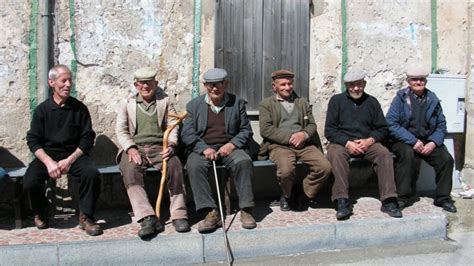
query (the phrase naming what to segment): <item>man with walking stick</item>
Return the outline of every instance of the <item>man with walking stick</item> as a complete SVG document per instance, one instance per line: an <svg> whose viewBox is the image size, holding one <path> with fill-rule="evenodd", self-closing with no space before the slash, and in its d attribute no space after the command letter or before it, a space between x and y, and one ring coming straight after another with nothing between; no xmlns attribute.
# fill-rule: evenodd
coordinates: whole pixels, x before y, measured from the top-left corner
<svg viewBox="0 0 474 266"><path fill-rule="evenodd" d="M188 117L184 122L181 137L189 152L188 159L186 166L196 206L196 210L207 215L198 225L198 231L202 233L214 231L217 227L222 226L221 216L217 210L217 206L212 196L209 180L212 176L211 169L215 161L223 164L233 177L239 199L239 206L241 210L241 217L242 227L246 229L252 229L256 227L256 223L253 217L252 210L254 202L252 183L253 177L253 170L251 158L244 150L252 136L252 132L249 120L246 113L245 100L226 92L227 72L223 69L216 68L208 70L203 76L207 93L189 102L187 106Z"/></svg>
<svg viewBox="0 0 474 266"><path fill-rule="evenodd" d="M137 70L134 74L134 83L137 93L120 104L117 117L116 132L121 149L117 156L117 160L134 214L141 226L138 234L140 238L145 239L153 236L165 228L156 216L161 215L153 210L144 187L144 181L143 177L145 169L150 166L161 169L163 165L163 161L167 159L168 187L170 198L170 213L173 225L177 232L186 232L190 230L187 212L183 179L182 165L179 159L174 154L174 149L177 143L178 133L177 127L170 132L167 147L163 147L165 132L166 128L175 123L175 118L169 114L176 112L169 98L162 89L157 87L155 77L157 73L155 69L149 67L145 67Z"/></svg>

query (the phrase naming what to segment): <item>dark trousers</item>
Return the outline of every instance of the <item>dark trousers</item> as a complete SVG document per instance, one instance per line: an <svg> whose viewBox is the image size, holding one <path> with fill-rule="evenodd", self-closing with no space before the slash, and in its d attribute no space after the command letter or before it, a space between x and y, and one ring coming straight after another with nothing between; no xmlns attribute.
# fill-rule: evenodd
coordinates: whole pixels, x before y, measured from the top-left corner
<svg viewBox="0 0 474 266"><path fill-rule="evenodd" d="M100 180L98 177L98 172L94 162L87 154L80 157L72 164L68 174L68 181L71 186L78 186L79 198L79 208L85 215L93 216L97 200L100 193ZM29 165L24 176L24 183L23 187L25 191L29 193L33 211L36 213L41 213L46 211L47 205L47 201L45 197L45 181L50 178L46 167L39 159L35 158ZM64 153L54 153L48 152L48 154L53 160L58 161L66 158L70 154Z"/></svg>
<svg viewBox="0 0 474 266"><path fill-rule="evenodd" d="M224 165L234 179L236 191L239 198L239 208L254 207L253 186L253 166L251 158L243 150L235 149L231 154L226 157L221 158L215 163ZM186 166L197 210L208 208L218 208L213 198L210 183L210 178L214 179L212 167L212 161L208 160L202 155L192 152L189 156ZM225 184L219 184L222 186Z"/></svg>
<svg viewBox="0 0 474 266"><path fill-rule="evenodd" d="M381 201L393 197L397 197L393 166L393 159L391 153L384 146L379 143L375 143L369 147L366 153L361 157L372 162L378 179L378 187ZM335 180L332 190L332 201L336 200L340 198L349 198L349 176L350 166L349 162L350 156L345 147L338 144L329 144L328 149L328 159L331 163Z"/></svg>
<svg viewBox="0 0 474 266"><path fill-rule="evenodd" d="M435 174L436 190L435 203L439 203L451 199L450 194L452 187L452 180L454 161L444 145L440 147L436 147L430 155L424 156L414 151L412 146L406 144L401 142L397 142L392 147L392 152L397 155L396 174L396 180L399 197L402 200L408 200L416 194L416 185L420 169L421 159L422 159L434 168Z"/></svg>

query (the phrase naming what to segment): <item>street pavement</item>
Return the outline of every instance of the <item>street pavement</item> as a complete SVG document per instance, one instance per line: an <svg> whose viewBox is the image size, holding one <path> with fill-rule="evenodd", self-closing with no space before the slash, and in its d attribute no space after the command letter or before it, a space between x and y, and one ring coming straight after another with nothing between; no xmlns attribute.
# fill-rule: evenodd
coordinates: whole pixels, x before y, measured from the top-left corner
<svg viewBox="0 0 474 266"><path fill-rule="evenodd" d="M306 265L425 265L429 266L438 265L474 265L474 199L456 199L457 213L446 213L449 221L448 228L448 239L435 239L401 243L362 247L357 248L289 254L284 256L270 256L247 259L239 259L234 262L234 265L297 265L301 264ZM213 262L206 265L217 265L220 263Z"/></svg>

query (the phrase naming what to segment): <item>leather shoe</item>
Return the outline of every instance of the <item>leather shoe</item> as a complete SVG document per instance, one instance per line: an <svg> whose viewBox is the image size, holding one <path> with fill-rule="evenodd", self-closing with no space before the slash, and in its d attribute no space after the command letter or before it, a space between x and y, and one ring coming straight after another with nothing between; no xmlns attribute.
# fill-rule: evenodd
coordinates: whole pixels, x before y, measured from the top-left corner
<svg viewBox="0 0 474 266"><path fill-rule="evenodd" d="M47 216L44 215L36 214L34 216L34 223L37 228L41 230L49 228L48 227L48 222L46 218L42 218Z"/></svg>
<svg viewBox="0 0 474 266"><path fill-rule="evenodd" d="M404 200L402 200L398 199L397 201L398 207L400 211L407 207L408 207L408 203Z"/></svg>
<svg viewBox="0 0 474 266"><path fill-rule="evenodd" d="M289 201L291 200L284 195L282 195L280 199L280 210L283 211L290 211L291 208L290 207Z"/></svg>
<svg viewBox="0 0 474 266"><path fill-rule="evenodd" d="M138 236L142 239L146 239L154 236L157 232L157 224L158 224L162 227L161 223L158 223L158 221L156 217L157 216L148 216L140 220L140 224L141 228L138 232Z"/></svg>
<svg viewBox="0 0 474 266"><path fill-rule="evenodd" d="M257 227L256 222L252 214L252 209L250 208L243 208L241 211L240 217L243 229L253 229Z"/></svg>
<svg viewBox="0 0 474 266"><path fill-rule="evenodd" d="M190 231L190 227L188 222L187 219L175 219L177 220L173 220L172 223L176 231L182 233L182 232L186 232Z"/></svg>
<svg viewBox="0 0 474 266"><path fill-rule="evenodd" d="M341 198L337 199L337 206L338 204L336 216L337 220L344 220L349 218L349 217L352 213L352 206L347 198Z"/></svg>
<svg viewBox="0 0 474 266"><path fill-rule="evenodd" d="M391 202L386 202L382 204L381 209L382 212L386 213L390 216L396 218L400 218L402 217L402 213L395 202L389 201Z"/></svg>
<svg viewBox="0 0 474 266"><path fill-rule="evenodd" d="M80 211L79 218L79 227L87 233L88 235L93 236L101 235L103 232L100 226L95 222L94 218L85 214L81 212Z"/></svg>
<svg viewBox="0 0 474 266"><path fill-rule="evenodd" d="M457 208L455 206L451 201L447 200L440 203L435 203L436 206L443 208L443 210L453 213L455 213L457 212Z"/></svg>
<svg viewBox="0 0 474 266"><path fill-rule="evenodd" d="M217 210L213 209L206 215L205 219L200 222L198 226L198 231L201 233L205 233L214 231L218 227L222 226L221 218L220 215Z"/></svg>

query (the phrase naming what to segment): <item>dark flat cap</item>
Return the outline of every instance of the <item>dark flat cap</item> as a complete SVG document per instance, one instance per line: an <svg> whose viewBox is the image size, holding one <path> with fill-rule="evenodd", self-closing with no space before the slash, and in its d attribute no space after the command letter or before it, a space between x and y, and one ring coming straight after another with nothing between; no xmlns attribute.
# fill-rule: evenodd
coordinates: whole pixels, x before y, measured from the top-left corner
<svg viewBox="0 0 474 266"><path fill-rule="evenodd" d="M156 75L157 75L157 71L154 69L150 67L144 67L139 69L134 72L134 79L137 81L141 81L154 80Z"/></svg>
<svg viewBox="0 0 474 266"><path fill-rule="evenodd" d="M344 77L344 82L347 83L365 79L366 75L365 71L360 69L352 69L348 71L347 72Z"/></svg>
<svg viewBox="0 0 474 266"><path fill-rule="evenodd" d="M214 83L221 82L225 80L226 80L228 74L227 74L226 70L219 68L212 68L205 72L203 76L204 82L210 83Z"/></svg>
<svg viewBox="0 0 474 266"><path fill-rule="evenodd" d="M273 72L272 73L272 78L273 80L281 78L292 78L296 75L294 73L288 70L284 69L279 69L281 70L277 70Z"/></svg>
<svg viewBox="0 0 474 266"><path fill-rule="evenodd" d="M407 69L406 76L407 74L407 78L426 78L429 74L429 70L419 66L411 66Z"/></svg>

